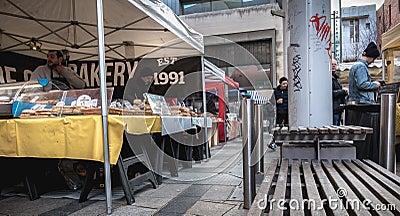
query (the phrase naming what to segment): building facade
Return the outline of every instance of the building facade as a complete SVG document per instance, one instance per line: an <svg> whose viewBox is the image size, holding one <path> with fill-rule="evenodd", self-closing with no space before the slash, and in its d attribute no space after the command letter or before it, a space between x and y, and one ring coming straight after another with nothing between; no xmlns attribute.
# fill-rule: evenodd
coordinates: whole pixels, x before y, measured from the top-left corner
<svg viewBox="0 0 400 216"><path fill-rule="evenodd" d="M341 9L342 15L342 49L341 56L343 62L349 62L354 61L361 57L363 51L369 42L377 42L376 25L376 6L374 3L373 5L357 6L349 7Z"/></svg>
<svg viewBox="0 0 400 216"><path fill-rule="evenodd" d="M377 29L377 41L378 47L381 47L382 41L382 34L390 30L395 26L400 23L400 0L385 0L383 4L377 11L377 19L376 23Z"/></svg>
<svg viewBox="0 0 400 216"><path fill-rule="evenodd" d="M163 0L163 2L173 9L178 14L180 14L180 18L191 27L206 37L205 41L209 37L220 37L225 38L244 48L256 58L263 68L262 72L266 73L270 80L272 85L276 87L277 81L280 77L285 75L283 51L283 18L275 14L280 12L281 8L276 1L266 0L246 1L244 0L232 2L233 1L213 0L205 1ZM235 68L218 61L212 62L222 69L231 77L240 83L240 80L235 79ZM229 50L229 47L209 47L209 49L218 48ZM259 83L261 87L266 84ZM258 73L261 71L256 71L253 73ZM245 65L235 65L238 66L247 66ZM270 86L263 86L268 88Z"/></svg>

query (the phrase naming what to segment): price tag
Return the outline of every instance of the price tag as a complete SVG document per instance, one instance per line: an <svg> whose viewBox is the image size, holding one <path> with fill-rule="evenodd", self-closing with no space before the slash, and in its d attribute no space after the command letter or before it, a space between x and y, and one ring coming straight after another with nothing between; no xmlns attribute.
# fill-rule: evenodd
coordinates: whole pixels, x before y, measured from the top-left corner
<svg viewBox="0 0 400 216"><path fill-rule="evenodd" d="M93 99L91 102L91 107L95 107L96 108L98 103L98 99Z"/></svg>
<svg viewBox="0 0 400 216"><path fill-rule="evenodd" d="M78 97L76 103L77 106L90 106L92 105L92 101L90 96L86 95L82 95Z"/></svg>

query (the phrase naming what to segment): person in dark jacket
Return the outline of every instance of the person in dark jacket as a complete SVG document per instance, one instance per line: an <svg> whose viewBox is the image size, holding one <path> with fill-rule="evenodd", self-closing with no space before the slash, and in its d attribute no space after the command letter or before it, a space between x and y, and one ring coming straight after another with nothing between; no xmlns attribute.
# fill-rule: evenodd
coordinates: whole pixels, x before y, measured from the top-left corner
<svg viewBox="0 0 400 216"><path fill-rule="evenodd" d="M279 84L277 88L274 90L274 94L276 102L277 112L276 124L280 125L284 124L282 125L288 124L288 88L287 90L288 84L288 79L285 77L281 77L279 80Z"/></svg>
<svg viewBox="0 0 400 216"><path fill-rule="evenodd" d="M334 59L332 59L332 82L333 110L333 125L340 125L341 119L341 115L343 111L343 110L340 106L341 104L345 104L345 97L347 96L348 92L342 88L342 86L339 80L339 77L336 73L337 67L337 61Z"/></svg>

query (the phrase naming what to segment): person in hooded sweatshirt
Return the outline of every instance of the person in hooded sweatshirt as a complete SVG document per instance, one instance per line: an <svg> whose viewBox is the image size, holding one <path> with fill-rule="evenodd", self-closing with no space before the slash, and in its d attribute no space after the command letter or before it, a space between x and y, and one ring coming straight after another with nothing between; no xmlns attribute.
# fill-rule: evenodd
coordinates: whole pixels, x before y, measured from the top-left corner
<svg viewBox="0 0 400 216"><path fill-rule="evenodd" d="M281 125L288 125L288 79L285 77L281 77L279 80L279 84L275 90L274 89L274 94L276 102L277 111L276 124Z"/></svg>

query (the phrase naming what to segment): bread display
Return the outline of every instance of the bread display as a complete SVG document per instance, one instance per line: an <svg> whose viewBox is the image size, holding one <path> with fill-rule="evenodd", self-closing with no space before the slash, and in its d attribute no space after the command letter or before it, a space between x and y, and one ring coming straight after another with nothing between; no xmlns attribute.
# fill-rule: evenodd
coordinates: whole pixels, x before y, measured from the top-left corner
<svg viewBox="0 0 400 216"><path fill-rule="evenodd" d="M72 114L82 114L81 111L82 107L83 108L85 107L77 106L53 106L52 108L53 112L60 113L65 115Z"/></svg>
<svg viewBox="0 0 400 216"><path fill-rule="evenodd" d="M94 108L88 107L86 108L81 108L81 110L82 114L87 115L99 115L101 114L101 110L100 106L99 108Z"/></svg>
<svg viewBox="0 0 400 216"><path fill-rule="evenodd" d="M24 109L19 117L22 118L43 118L52 117L56 117L57 115L58 114L54 113L52 109L48 109L32 110L26 109L25 111Z"/></svg>

